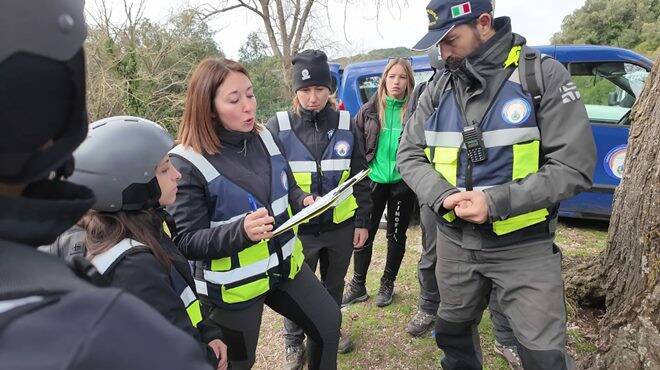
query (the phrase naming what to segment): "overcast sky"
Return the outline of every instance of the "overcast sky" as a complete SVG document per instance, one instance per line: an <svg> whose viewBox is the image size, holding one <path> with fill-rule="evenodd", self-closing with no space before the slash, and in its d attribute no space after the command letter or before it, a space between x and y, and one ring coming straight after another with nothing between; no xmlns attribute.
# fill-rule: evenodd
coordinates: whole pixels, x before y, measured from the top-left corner
<svg viewBox="0 0 660 370"><path fill-rule="evenodd" d="M408 0L406 8L381 8L380 20L376 20L373 0L350 0L346 21L346 38L344 34L344 0L327 0L330 6L328 12L332 28L322 32L333 47L327 50L331 58L350 55L375 49L401 46L411 47L425 34L428 22L425 11L428 0ZM511 16L513 31L526 37L529 45L540 45L549 43L550 37L559 30L564 17L583 5L585 0L496 0L495 16ZM237 58L239 49L250 32L261 30L260 19L248 12L240 9L216 16L208 23L215 32L215 39L225 54L231 58ZM164 20L172 9L184 7L188 4L220 3L220 0L146 0L146 16L156 21ZM105 0L114 10L115 15L120 14L122 0ZM88 7L94 7L93 0L87 0Z"/></svg>

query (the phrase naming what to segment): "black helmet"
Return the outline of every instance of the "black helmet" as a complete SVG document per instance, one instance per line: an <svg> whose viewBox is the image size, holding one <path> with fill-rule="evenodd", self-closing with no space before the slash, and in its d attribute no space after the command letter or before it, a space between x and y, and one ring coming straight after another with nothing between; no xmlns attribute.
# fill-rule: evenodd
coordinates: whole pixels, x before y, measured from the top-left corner
<svg viewBox="0 0 660 370"><path fill-rule="evenodd" d="M100 120L91 124L88 137L74 153L76 168L69 180L91 188L96 196L96 203L92 208L97 211L108 212L127 211L147 209L156 207L161 194L155 175L155 167L174 145L172 137L158 124L142 118L127 116L118 116Z"/></svg>
<svg viewBox="0 0 660 370"><path fill-rule="evenodd" d="M71 154L85 137L87 130L87 118L85 102L85 65L82 47L87 33L83 15L84 2L79 0L1 0L0 5L0 133L0 182L25 184L46 177L53 171L61 175L67 175L72 169Z"/></svg>

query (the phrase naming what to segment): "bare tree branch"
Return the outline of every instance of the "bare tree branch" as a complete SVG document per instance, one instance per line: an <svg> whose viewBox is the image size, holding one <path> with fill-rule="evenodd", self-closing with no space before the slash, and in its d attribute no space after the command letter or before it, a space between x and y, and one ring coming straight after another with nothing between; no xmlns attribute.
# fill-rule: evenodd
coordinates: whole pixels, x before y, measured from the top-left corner
<svg viewBox="0 0 660 370"><path fill-rule="evenodd" d="M308 18L315 1L313 0L307 0L302 15L301 14L299 25L292 43L292 49L291 49L293 53L297 53L300 49L300 42L304 28L306 22Z"/></svg>

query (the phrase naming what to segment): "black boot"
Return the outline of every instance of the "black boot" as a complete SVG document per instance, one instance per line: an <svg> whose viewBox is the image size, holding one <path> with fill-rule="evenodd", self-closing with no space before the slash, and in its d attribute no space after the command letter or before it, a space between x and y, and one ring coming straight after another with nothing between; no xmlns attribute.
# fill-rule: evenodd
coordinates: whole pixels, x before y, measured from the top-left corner
<svg viewBox="0 0 660 370"><path fill-rule="evenodd" d="M369 297L367 293L365 283L359 283L354 280L352 280L346 288L342 298L342 307L355 303L360 302L366 301Z"/></svg>
<svg viewBox="0 0 660 370"><path fill-rule="evenodd" d="M383 307L387 306L392 303L394 294L394 281L385 279L381 279L381 283L380 288L378 294L376 298L376 305L379 307Z"/></svg>

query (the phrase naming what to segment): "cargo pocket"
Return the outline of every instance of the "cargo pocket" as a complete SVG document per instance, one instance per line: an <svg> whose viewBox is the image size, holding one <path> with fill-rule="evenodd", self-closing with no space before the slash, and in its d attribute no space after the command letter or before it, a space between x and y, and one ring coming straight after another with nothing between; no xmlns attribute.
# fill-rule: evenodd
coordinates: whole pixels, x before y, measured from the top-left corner
<svg viewBox="0 0 660 370"><path fill-rule="evenodd" d="M458 306L462 304L462 301L460 293L460 266L457 261L445 260L438 257L436 271L437 283L439 288L440 300L443 304L454 306Z"/></svg>

